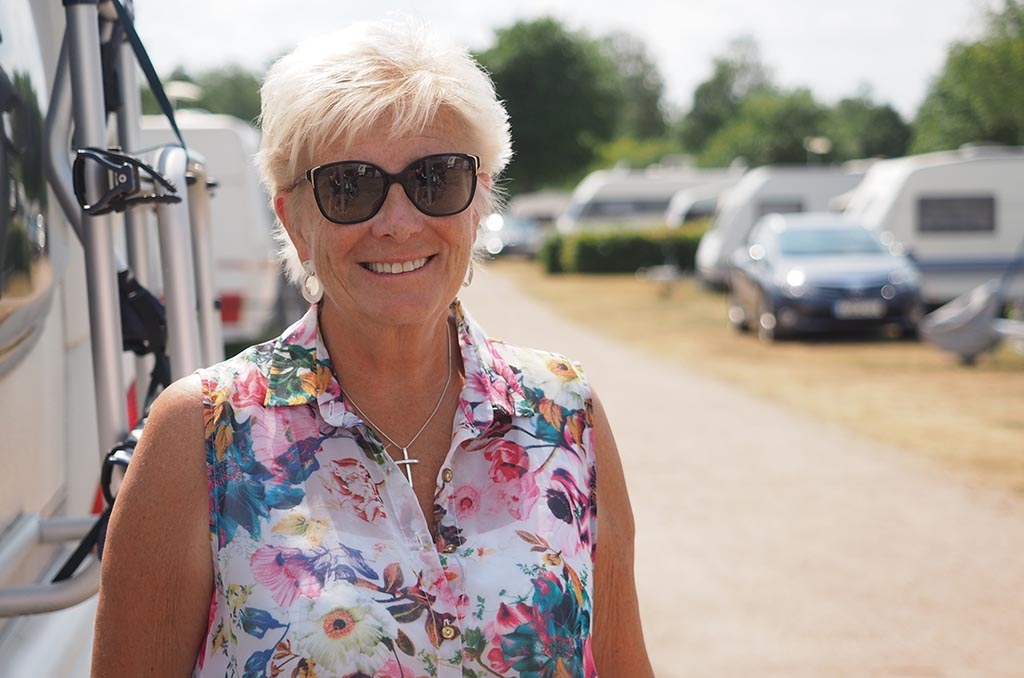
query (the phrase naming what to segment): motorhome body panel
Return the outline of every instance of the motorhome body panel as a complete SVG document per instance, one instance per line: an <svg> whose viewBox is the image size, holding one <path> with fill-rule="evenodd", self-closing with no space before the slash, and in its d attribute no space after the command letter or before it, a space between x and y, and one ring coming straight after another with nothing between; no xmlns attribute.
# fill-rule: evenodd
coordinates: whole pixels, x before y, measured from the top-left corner
<svg viewBox="0 0 1024 678"><path fill-rule="evenodd" d="M13 208L3 212L2 237L8 247L0 259L0 425L4 437L0 445L0 587L22 586L44 581L67 556L70 546L37 542L24 549L15 547L19 528L28 520L88 516L96 500L101 454L96 411L84 253L43 174L43 129L63 27L61 3L3 0L0 4L0 66L16 96L3 99L12 106L3 112L1 163L4 167L4 204ZM0 619L0 673L7 675L88 676L87 666L95 598L66 611Z"/></svg>

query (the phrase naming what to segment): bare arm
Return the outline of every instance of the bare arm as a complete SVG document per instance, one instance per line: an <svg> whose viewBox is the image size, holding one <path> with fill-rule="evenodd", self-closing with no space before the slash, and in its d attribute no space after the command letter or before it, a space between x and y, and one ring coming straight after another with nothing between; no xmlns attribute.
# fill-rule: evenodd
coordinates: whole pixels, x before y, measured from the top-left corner
<svg viewBox="0 0 1024 678"><path fill-rule="evenodd" d="M597 492L598 524L595 572L594 631L594 656L599 675L645 678L653 676L643 637L634 577L634 523L621 462L612 432L601 404L595 394L593 398L594 437L597 469Z"/></svg>
<svg viewBox="0 0 1024 678"><path fill-rule="evenodd" d="M111 676L190 676L206 630L213 582L208 523L208 500L200 381L194 376L173 384L156 401L119 493L110 522L103 561L92 661L92 678Z"/></svg>

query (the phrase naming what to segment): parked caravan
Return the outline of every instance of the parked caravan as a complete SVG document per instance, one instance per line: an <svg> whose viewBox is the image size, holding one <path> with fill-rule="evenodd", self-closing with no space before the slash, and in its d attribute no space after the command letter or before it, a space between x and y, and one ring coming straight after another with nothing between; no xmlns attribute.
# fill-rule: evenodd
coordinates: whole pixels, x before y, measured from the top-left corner
<svg viewBox="0 0 1024 678"><path fill-rule="evenodd" d="M1024 246L1024 147L984 146L967 146L958 150L938 152L879 161L870 168L863 181L848 197L846 211L853 218L870 227L891 233L915 260L922 274L924 299L930 305L939 305L1006 273ZM1011 294L1024 296L1024 277L1018 275Z"/></svg>
<svg viewBox="0 0 1024 678"><path fill-rule="evenodd" d="M688 222L715 216L719 197L737 183L741 177L740 173L725 179L717 180L684 189L674 194L665 212L665 222L671 228L677 228Z"/></svg>
<svg viewBox="0 0 1024 678"><path fill-rule="evenodd" d="M592 230L626 228L638 229L665 225L664 215L673 195L685 188L724 179L741 171L726 169L700 169L692 167L660 167L637 170L618 168L598 170L586 176L573 191L568 205L557 221L557 229L564 233L580 230Z"/></svg>
<svg viewBox="0 0 1024 678"><path fill-rule="evenodd" d="M731 188L720 197L714 223L701 239L696 252L696 266L698 278L705 284L714 287L724 287L727 282L728 260L733 251L743 243L756 221L762 216L772 213L789 213L811 211L827 211L834 197L850 190L863 179L863 171L844 167L797 167L763 166L749 171Z"/></svg>
<svg viewBox="0 0 1024 678"><path fill-rule="evenodd" d="M134 443L144 400L154 365L168 364L167 376L173 380L223 356L216 353L219 333L202 225L207 223L205 169L177 145L144 157L106 150L116 123L119 148L134 148L139 106L136 64L129 45L101 45L101 37L113 35L118 16L112 3L53 2L2 0L0 4L0 201L0 359L0 575L0 676L88 677L99 570L94 547L99 514L109 504L100 469L122 466ZM131 282L130 272L141 276L147 246L159 247L166 291L163 305ZM148 236L141 213L156 210L159 244ZM107 114L105 95L127 92L118 111ZM149 351L141 349L141 338L151 342Z"/></svg>
<svg viewBox="0 0 1024 678"><path fill-rule="evenodd" d="M284 284L272 235L274 220L267 196L260 185L253 158L258 148L258 132L250 125L235 117L194 110L183 110L176 113L176 122L191 152L202 157L216 186L211 204L211 224L213 237L214 285L219 295L224 337L227 342L244 343L261 339L273 320ZM143 148L173 142L174 138L165 116L142 116L141 144Z"/></svg>

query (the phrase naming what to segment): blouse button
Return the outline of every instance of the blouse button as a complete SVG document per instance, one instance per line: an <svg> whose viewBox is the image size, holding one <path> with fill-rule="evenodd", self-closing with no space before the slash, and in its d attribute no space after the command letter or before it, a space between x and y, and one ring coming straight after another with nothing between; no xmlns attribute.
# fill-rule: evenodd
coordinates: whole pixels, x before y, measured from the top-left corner
<svg viewBox="0 0 1024 678"><path fill-rule="evenodd" d="M455 628L447 624L442 627L441 632L442 637L446 640L450 640L454 639L457 633Z"/></svg>
<svg viewBox="0 0 1024 678"><path fill-rule="evenodd" d="M441 550L442 553L447 554L452 554L456 552L457 546L453 543L447 543Z"/></svg>
<svg viewBox="0 0 1024 678"><path fill-rule="evenodd" d="M443 481L447 483L452 481L454 476L453 470L449 468L445 468L442 473L442 477Z"/></svg>

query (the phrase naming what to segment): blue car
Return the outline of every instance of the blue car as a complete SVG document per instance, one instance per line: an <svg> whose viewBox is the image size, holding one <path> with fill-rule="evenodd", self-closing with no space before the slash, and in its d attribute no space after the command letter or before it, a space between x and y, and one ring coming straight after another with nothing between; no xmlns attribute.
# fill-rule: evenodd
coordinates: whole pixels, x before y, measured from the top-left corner
<svg viewBox="0 0 1024 678"><path fill-rule="evenodd" d="M754 331L765 341L802 334L857 332L893 327L901 336L914 336L923 312L919 273L913 261L882 234L851 221L837 213L766 214L755 225L745 245L733 253L729 262L729 321L739 331Z"/></svg>

